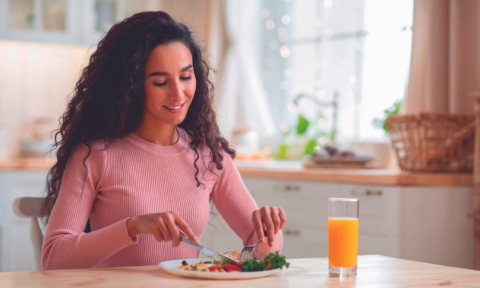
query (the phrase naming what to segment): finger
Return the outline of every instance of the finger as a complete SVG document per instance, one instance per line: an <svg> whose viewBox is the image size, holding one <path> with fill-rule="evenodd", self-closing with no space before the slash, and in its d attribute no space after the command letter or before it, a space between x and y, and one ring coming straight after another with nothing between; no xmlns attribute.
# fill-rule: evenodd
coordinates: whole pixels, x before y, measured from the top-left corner
<svg viewBox="0 0 480 288"><path fill-rule="evenodd" d="M279 209L279 217L281 221L280 228L281 229L283 229L287 221L287 218L285 210L281 207L277 208Z"/></svg>
<svg viewBox="0 0 480 288"><path fill-rule="evenodd" d="M164 239L161 232L159 232L161 231L157 229L153 229L149 232L151 232L151 235L153 235L157 241L162 242L164 241Z"/></svg>
<svg viewBox="0 0 480 288"><path fill-rule="evenodd" d="M178 226L185 234L192 242L197 243L198 243L198 239L193 231L189 226L176 212L172 212L176 226Z"/></svg>
<svg viewBox="0 0 480 288"><path fill-rule="evenodd" d="M265 206L260 209L260 210L262 218L262 222L265 223L267 233L268 243L271 248L274 240L274 227L272 219L270 213L270 208L267 206Z"/></svg>
<svg viewBox="0 0 480 288"><path fill-rule="evenodd" d="M158 229L157 225L154 221L150 221L147 225L146 222L144 226L143 234L146 234L154 236L155 239L160 242L164 241L164 237L163 236Z"/></svg>
<svg viewBox="0 0 480 288"><path fill-rule="evenodd" d="M172 237L173 245L174 247L178 247L180 243L180 238L178 229L175 223L174 216L170 213L164 213L162 216L168 230L169 230L170 234Z"/></svg>
<svg viewBox="0 0 480 288"><path fill-rule="evenodd" d="M274 229L274 235L276 235L278 233L280 226L281 221L279 215L279 209L276 207L271 207L270 210L271 218L273 223Z"/></svg>
<svg viewBox="0 0 480 288"><path fill-rule="evenodd" d="M255 210L252 214L252 220L254 227L254 229L257 235L259 242L264 243L265 241L265 239L263 225L261 218L261 215L259 210Z"/></svg>
<svg viewBox="0 0 480 288"><path fill-rule="evenodd" d="M165 225L165 224L161 216L159 216L156 220L157 228L161 233L163 237L164 241L168 242L172 240L172 237L169 231Z"/></svg>

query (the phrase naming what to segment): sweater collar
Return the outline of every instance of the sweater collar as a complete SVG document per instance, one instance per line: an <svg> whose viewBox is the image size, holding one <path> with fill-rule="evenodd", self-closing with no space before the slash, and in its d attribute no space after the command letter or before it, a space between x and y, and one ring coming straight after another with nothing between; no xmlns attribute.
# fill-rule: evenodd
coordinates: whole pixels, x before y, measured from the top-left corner
<svg viewBox="0 0 480 288"><path fill-rule="evenodd" d="M187 143L187 136L185 131L181 128L177 126L176 128L179 135L179 139L176 143L172 145L166 146L161 145L150 142L142 138L133 132L126 135L126 137L129 141L143 149L154 153L161 154L174 154L182 151L186 147Z"/></svg>

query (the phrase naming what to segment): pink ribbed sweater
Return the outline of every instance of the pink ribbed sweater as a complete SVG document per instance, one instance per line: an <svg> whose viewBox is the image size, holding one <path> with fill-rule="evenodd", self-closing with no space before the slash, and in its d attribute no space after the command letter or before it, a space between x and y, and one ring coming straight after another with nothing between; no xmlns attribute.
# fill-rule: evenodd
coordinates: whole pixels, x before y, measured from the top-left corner
<svg viewBox="0 0 480 288"><path fill-rule="evenodd" d="M183 243L178 248L173 248L171 242L158 242L153 236L140 234L133 240L128 236L126 221L130 216L169 211L176 211L188 224L200 240L208 222L211 199L222 216L233 230L243 241L244 246L258 242L251 219L252 212L259 208L247 190L230 156L224 152L223 171L209 172L206 168L210 160L208 150L200 150L201 160L196 163L200 170L198 177L205 187L196 187L194 162L195 156L194 152L189 146L191 137L179 127L179 142L171 146L162 146L151 143L132 133L106 146L102 140L93 144L91 153L86 162L86 175L83 159L88 150L85 146L81 146L72 153L65 170L58 198L50 217L42 249L42 269L58 269L125 266L154 265L166 260L196 258L199 254L197 250ZM263 244L257 248L257 257L264 257L270 252L281 250L283 245L281 231L276 235L273 247ZM93 230L89 233L83 233L88 219Z"/></svg>

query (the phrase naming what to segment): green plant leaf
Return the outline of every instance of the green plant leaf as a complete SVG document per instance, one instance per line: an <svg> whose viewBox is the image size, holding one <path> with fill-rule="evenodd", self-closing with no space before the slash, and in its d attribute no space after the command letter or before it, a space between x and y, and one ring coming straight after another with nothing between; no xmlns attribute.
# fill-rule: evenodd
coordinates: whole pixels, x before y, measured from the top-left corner
<svg viewBox="0 0 480 288"><path fill-rule="evenodd" d="M297 134L297 135L301 135L305 133L307 130L310 124L310 121L301 114L299 114L298 117Z"/></svg>
<svg viewBox="0 0 480 288"><path fill-rule="evenodd" d="M286 144L280 144L278 148L278 151L276 157L277 160L287 160L288 158L288 147L290 147Z"/></svg>
<svg viewBox="0 0 480 288"><path fill-rule="evenodd" d="M385 126L385 120L388 116L398 114L400 109L403 102L403 100L397 100L389 107L383 111L384 115L383 119L376 118L372 120L372 124L377 128L383 128L383 129L387 134L388 132L388 127Z"/></svg>
<svg viewBox="0 0 480 288"><path fill-rule="evenodd" d="M317 142L315 138L313 138L309 140L304 149L303 154L306 155L311 155L313 153L314 149L317 145Z"/></svg>

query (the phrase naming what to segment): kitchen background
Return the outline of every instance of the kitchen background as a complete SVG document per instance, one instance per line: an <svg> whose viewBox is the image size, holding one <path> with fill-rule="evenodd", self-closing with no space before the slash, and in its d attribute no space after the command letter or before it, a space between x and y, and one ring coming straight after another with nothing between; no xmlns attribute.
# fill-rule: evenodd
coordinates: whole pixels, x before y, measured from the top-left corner
<svg viewBox="0 0 480 288"><path fill-rule="evenodd" d="M44 157L52 143L51 132L55 129L81 71L102 35L116 22L140 11L163 10L189 26L205 49L207 59L216 72L212 76L215 86L217 116L222 133L238 148L237 164L247 186L259 205L282 205L289 214L289 223L284 230L285 240L284 254L293 258L327 256L326 222L326 202L328 197L361 197L360 254L379 254L445 265L473 268L473 232L470 214L473 191L471 174L446 174L438 176L400 172L383 120L389 115L399 113L430 112L473 113L473 98L466 96L480 87L480 4L478 0L388 0L134 0L0 0L0 212L0 271L32 270L36 268L29 236L30 221L12 215L13 198L24 196L41 196L48 167L54 159L53 155ZM335 170L302 170L302 161L314 154L321 158L331 151L329 147L363 159L374 159L372 166L389 170L372 169L346 173ZM231 250L233 242L239 247L238 240L217 216L201 241L218 249Z"/></svg>
<svg viewBox="0 0 480 288"><path fill-rule="evenodd" d="M384 118L383 111L404 96L409 66L413 9L413 1L333 1L247 1L236 7L234 3L218 1L117 1L17 0L1 0L0 44L0 157L10 157L44 151L49 142L48 132L55 128L81 70L104 32L114 23L136 12L148 10L163 10L189 25L205 48L211 64L216 71L217 99L219 122L225 135L240 144L243 138L255 140L248 142L251 147L239 147L240 152L262 151L267 156L275 156L279 151L280 144L301 141L290 132L296 128L298 114L302 114L312 123L306 133L318 146L331 141L333 136L345 145L354 142L387 142L388 138L383 130L372 124L375 118ZM316 97L327 105L317 105L306 97L297 103L298 108L293 102L300 93ZM285 158L299 158L299 154L292 149L292 153L278 156ZM335 108L331 105L335 96L338 104ZM334 110L338 119L333 124Z"/></svg>

